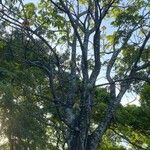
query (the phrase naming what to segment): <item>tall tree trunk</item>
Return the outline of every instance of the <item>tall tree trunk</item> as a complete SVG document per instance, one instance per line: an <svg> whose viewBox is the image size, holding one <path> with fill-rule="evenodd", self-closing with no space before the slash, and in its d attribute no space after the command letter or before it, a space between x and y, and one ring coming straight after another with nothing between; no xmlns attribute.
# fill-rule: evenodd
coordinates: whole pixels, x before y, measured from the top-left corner
<svg viewBox="0 0 150 150"><path fill-rule="evenodd" d="M90 127L90 117L92 109L91 110L93 98L93 93L91 92L87 93L89 94L85 94L83 99L81 101L83 102L80 105L80 110L78 114L76 116L74 122L73 129L69 131L68 148L70 150L89 150L89 146L88 139L89 135L88 135ZM93 149L92 149L90 150L95 150Z"/></svg>
<svg viewBox="0 0 150 150"><path fill-rule="evenodd" d="M79 132L81 131L77 131L73 133L72 132L71 138L69 140L68 149L71 150L87 150L87 146L88 142L87 144L86 139L84 141L83 138L87 135L83 135Z"/></svg>
<svg viewBox="0 0 150 150"><path fill-rule="evenodd" d="M68 150L97 150L97 146L93 146L95 145L93 144L98 145L98 143L93 143L95 144L91 143L90 139L88 140L86 141L88 142L82 142L81 138L82 140L82 135L78 133L75 134L71 136L73 137L70 139L70 143L68 144L69 146L68 145Z"/></svg>

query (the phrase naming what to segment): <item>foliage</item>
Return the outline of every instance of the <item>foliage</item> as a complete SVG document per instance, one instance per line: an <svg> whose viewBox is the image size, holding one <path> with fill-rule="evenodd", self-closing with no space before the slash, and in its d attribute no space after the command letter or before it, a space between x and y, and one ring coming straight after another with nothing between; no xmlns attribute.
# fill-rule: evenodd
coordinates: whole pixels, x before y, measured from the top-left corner
<svg viewBox="0 0 150 150"><path fill-rule="evenodd" d="M150 146L150 116L149 106L150 92L149 78L150 68L150 55L149 48L150 32L149 27L150 17L149 1L145 0L134 1L112 0L87 0L81 0L77 1L67 0L41 0L37 5L31 2L25 4L22 0L16 0L12 1L0 1L1 8L0 13L1 38L0 39L0 117L2 136L6 135L8 142L1 147L8 147L12 150L28 149L33 150L64 149L77 150L116 149L127 149L127 145L134 149L148 149ZM140 95L140 106L132 105L122 106L121 101L127 91L133 91ZM145 143L147 148L142 148Z"/></svg>

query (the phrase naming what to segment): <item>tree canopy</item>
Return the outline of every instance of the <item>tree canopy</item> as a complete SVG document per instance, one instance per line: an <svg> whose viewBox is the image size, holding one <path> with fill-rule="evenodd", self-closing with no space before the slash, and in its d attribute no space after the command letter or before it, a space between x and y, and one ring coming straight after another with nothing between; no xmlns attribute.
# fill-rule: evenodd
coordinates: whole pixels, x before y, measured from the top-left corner
<svg viewBox="0 0 150 150"><path fill-rule="evenodd" d="M0 126L1 136L8 140L0 145L0 149L21 150L51 150L55 149L82 150L131 149L148 150L150 146L150 0L125 0L65 0L41 0L33 2L20 0L0 0L0 25L1 29L0 34ZM125 93L130 96L131 92L136 93L140 97L139 102L139 106L131 104L122 105L121 101L127 101L124 97Z"/></svg>

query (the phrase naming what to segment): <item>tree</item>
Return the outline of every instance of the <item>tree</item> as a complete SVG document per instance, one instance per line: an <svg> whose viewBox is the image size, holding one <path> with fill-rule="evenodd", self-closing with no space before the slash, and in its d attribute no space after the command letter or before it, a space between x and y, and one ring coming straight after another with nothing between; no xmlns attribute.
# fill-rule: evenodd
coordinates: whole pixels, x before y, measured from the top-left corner
<svg viewBox="0 0 150 150"><path fill-rule="evenodd" d="M1 63L0 72L0 90L1 94L0 103L0 114L1 130L3 134L7 137L10 149L10 150L25 149L42 149L46 148L48 139L46 134L47 120L44 115L48 112L47 109L50 106L45 104L48 102L37 95L41 93L42 88L42 93L46 95L47 89L46 85L48 84L47 79L46 81L45 76L40 70L28 67L24 63L20 63L18 59L15 58L16 53L20 56L20 60L22 56L19 52L23 48L22 41L20 37L21 33L15 31L12 35L4 39L8 41L0 48L2 52L0 63ZM32 45L29 41L23 41L28 43L27 49L31 48L35 52L37 47ZM36 56L32 51L32 55L30 57ZM19 33L19 37L15 38ZM42 105L46 105L46 107L42 107ZM50 98L47 100L50 101Z"/></svg>
<svg viewBox="0 0 150 150"><path fill-rule="evenodd" d="M137 83L149 82L149 68L150 64L149 57L149 40L150 36L149 25L149 14L149 1L145 0L136 1L110 0L87 0L80 0L72 2L71 0L62 1L64 0L47 0L40 2L38 8L32 3L25 4L21 1L14 1L8 4L2 1L1 4L1 14L2 24L12 29L16 28L23 33L22 43L26 37L27 39L37 45L37 38L44 44L48 51L38 48L40 49L34 53L46 53L40 57L30 56L31 52L24 47L20 51L22 55L21 59L15 56L20 60L28 65L40 68L45 74L49 81L50 90L49 92L52 97L53 104L56 111L57 121L62 123L64 128L62 129L65 134L65 138L69 150L94 150L101 146L103 136L114 121L116 117L116 113L122 99L127 90L132 90ZM103 115L100 115L96 123L96 128L92 123L92 113L96 107L95 92L97 86L106 86L107 84L110 98L102 111ZM96 82L98 77L105 76L106 83Z"/></svg>

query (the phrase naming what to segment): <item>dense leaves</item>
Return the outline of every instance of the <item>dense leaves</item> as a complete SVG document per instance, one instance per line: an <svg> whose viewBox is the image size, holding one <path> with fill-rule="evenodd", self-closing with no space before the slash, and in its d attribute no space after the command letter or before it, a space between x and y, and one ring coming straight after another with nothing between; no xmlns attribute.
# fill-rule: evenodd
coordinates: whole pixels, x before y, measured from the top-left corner
<svg viewBox="0 0 150 150"><path fill-rule="evenodd" d="M44 0L38 1L38 4L31 2L25 3L21 0L7 1L0 1L0 25L1 29L0 34L0 127L1 135L7 142L2 142L1 149L20 150L40 150L67 149L71 150L122 149L143 149L147 150L150 146L150 87L149 83L150 67L150 29L149 25L150 21L150 5L148 0L130 1L116 0L83 0L75 1L69 0L65 1L61 0ZM139 106L130 104L122 105L121 100L127 101L123 96L128 92L129 97L131 91L136 93L140 97L139 102Z"/></svg>

